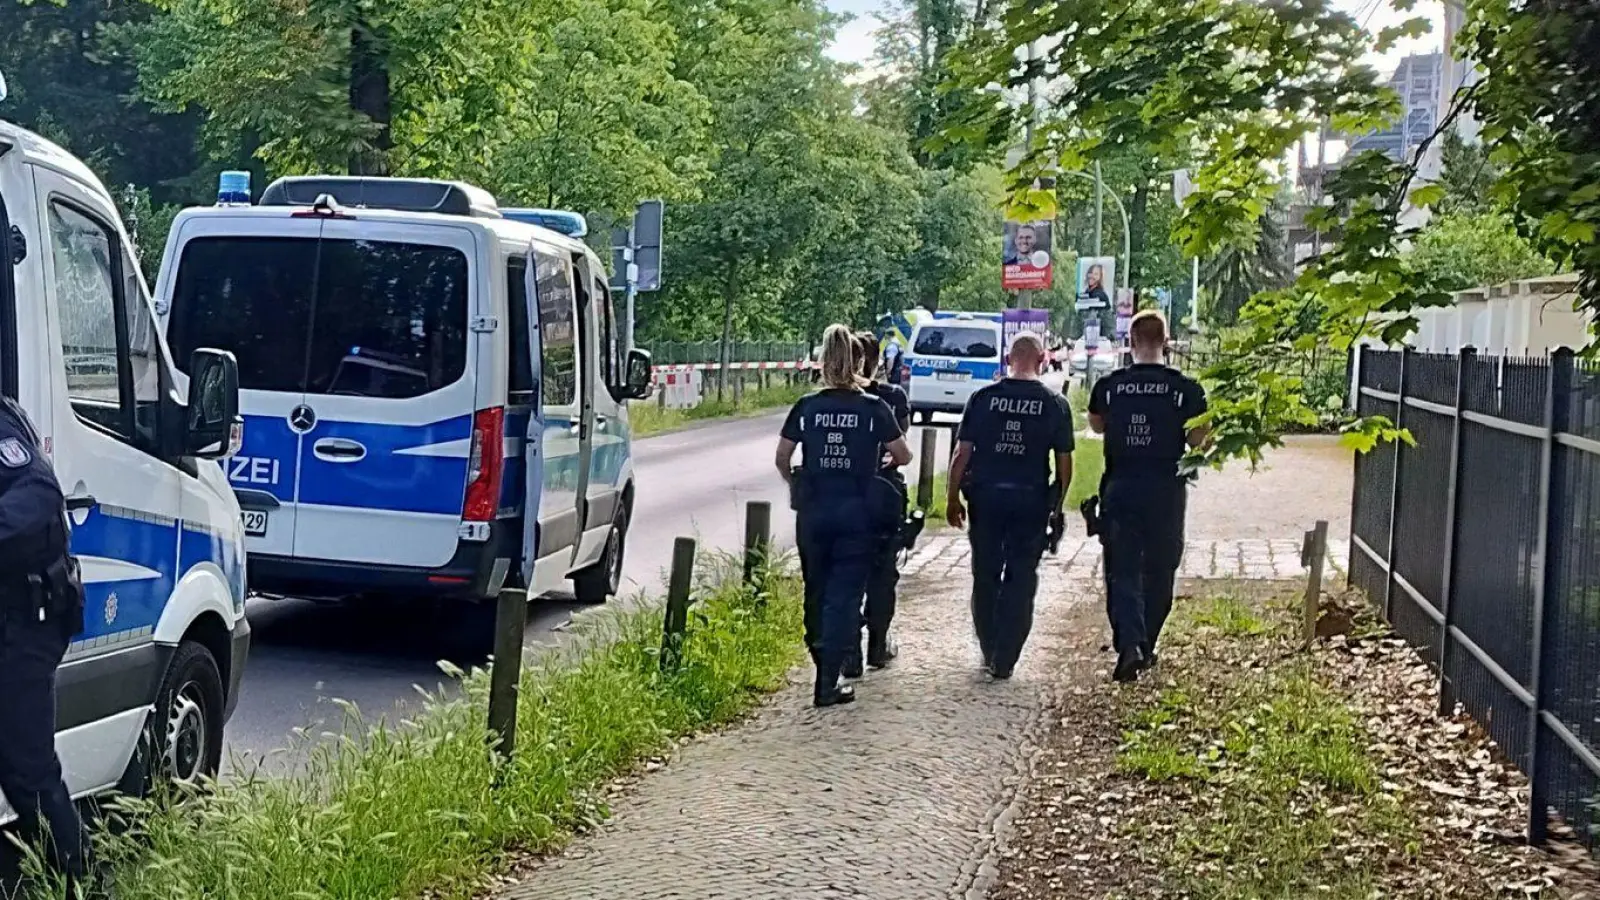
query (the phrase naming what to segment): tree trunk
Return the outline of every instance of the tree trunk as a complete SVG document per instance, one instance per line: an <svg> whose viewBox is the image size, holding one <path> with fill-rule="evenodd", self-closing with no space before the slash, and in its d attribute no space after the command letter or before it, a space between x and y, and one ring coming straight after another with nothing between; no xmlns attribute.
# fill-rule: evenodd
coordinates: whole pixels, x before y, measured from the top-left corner
<svg viewBox="0 0 1600 900"><path fill-rule="evenodd" d="M350 173L357 175L388 175L388 152L392 147L392 98L387 56L366 21L358 19L351 31L349 91L350 108L376 125L379 129L368 146L351 154Z"/></svg>
<svg viewBox="0 0 1600 900"><path fill-rule="evenodd" d="M1130 220L1129 225L1130 259L1125 262L1129 267L1130 284L1140 285L1141 291L1154 286L1147 285L1141 268L1134 266L1134 260L1143 256L1148 236L1148 207L1150 186L1148 179L1141 179L1136 188L1129 213Z"/></svg>

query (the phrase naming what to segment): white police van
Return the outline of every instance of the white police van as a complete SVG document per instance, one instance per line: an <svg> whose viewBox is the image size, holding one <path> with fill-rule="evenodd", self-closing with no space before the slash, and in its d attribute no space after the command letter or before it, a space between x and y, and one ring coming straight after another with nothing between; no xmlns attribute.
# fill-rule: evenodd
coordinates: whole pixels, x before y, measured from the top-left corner
<svg viewBox="0 0 1600 900"><path fill-rule="evenodd" d="M138 792L162 775L188 780L218 770L225 721L235 705L250 639L246 619L244 541L238 504L217 464L239 440L237 372L231 355L198 347L184 360L192 379L172 369L134 255L110 195L83 163L39 136L0 120L0 386L29 412L68 498L72 552L78 557L87 597L86 628L71 644L58 674L58 746L69 791L77 798L115 787ZM16 818L0 802L0 822Z"/></svg>
<svg viewBox="0 0 1600 900"><path fill-rule="evenodd" d="M183 211L171 228L156 295L166 337L179 354L204 346L222 347L238 356L245 431L243 450L226 469L244 510L251 590L271 595L325 598L404 596L486 599L508 584L524 586L534 596L561 589L570 577L580 601L601 602L617 590L634 491L626 401L649 393L650 359L643 351L622 352L602 260L579 239L586 228L580 216L530 211L502 214L492 196L470 185L436 181L328 176L282 179L268 186L255 206L244 203ZM518 218L565 226L569 235Z"/></svg>
<svg viewBox="0 0 1600 900"><path fill-rule="evenodd" d="M908 372L908 399L914 415L927 423L935 412L962 413L970 396L980 388L1004 377L1002 327L999 321L966 313L924 320L915 327L911 336L911 349L907 356Z"/></svg>

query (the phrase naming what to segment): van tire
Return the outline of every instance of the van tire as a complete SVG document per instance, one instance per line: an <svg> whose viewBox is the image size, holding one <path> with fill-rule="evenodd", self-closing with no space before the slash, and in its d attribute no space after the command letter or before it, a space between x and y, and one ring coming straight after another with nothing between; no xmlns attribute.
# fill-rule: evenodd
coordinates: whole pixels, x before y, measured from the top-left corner
<svg viewBox="0 0 1600 900"><path fill-rule="evenodd" d="M620 590L622 566L625 554L628 523L627 507L619 505L601 557L594 565L573 575L575 598L579 604L596 605L603 604Z"/></svg>
<svg viewBox="0 0 1600 900"><path fill-rule="evenodd" d="M187 640L180 644L167 668L156 698L155 708L141 734L135 753L118 787L120 792L137 796L149 795L164 780L192 786L216 775L221 763L225 700L225 690L218 665L209 650L198 642Z"/></svg>

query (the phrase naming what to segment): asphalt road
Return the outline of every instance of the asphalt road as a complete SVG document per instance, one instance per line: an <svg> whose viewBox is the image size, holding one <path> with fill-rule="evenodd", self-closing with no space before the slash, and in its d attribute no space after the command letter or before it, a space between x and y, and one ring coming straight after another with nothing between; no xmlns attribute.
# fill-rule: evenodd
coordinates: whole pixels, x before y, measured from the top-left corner
<svg viewBox="0 0 1600 900"><path fill-rule="evenodd" d="M227 750L248 767L253 760L265 760L269 769L291 762L297 754L287 751L293 730L303 728L313 735L340 728L344 714L334 699L354 702L368 720L395 715L417 703L416 685L433 689L445 682L437 663L444 658L458 664L480 663L487 618L455 606L385 604L323 605L297 600L256 600L247 609L255 635L238 708L227 729ZM774 540L785 549L794 543L793 515L788 511L786 489L774 468L773 456L781 414L721 422L636 442L637 501L625 564L624 594L657 593L664 583L676 536L696 536L703 548L737 549L742 543L745 504L756 499L773 503ZM526 642L538 642L568 621L576 606L560 597L533 601ZM939 466L948 458L951 417L940 417ZM912 429L913 452L920 446L920 429Z"/></svg>

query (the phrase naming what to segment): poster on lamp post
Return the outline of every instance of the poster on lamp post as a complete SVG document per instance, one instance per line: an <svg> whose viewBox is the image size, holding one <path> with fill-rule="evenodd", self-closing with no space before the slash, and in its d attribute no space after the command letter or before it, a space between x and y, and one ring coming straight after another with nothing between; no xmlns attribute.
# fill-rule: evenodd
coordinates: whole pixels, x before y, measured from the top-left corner
<svg viewBox="0 0 1600 900"><path fill-rule="evenodd" d="M1105 309L1111 305L1111 288L1115 283L1116 267L1117 261L1115 257L1080 257L1078 261L1076 309L1080 310Z"/></svg>
<svg viewBox="0 0 1600 900"><path fill-rule="evenodd" d="M1135 301L1134 292L1127 288L1121 288L1116 291L1116 299L1115 321L1116 337L1119 343L1127 340L1131 327L1131 321L1135 313Z"/></svg>
<svg viewBox="0 0 1600 900"><path fill-rule="evenodd" d="M1041 309L1006 309L1001 314L1003 345L1006 365L1009 365L1009 349L1013 340L1022 332L1027 331L1039 334L1042 338L1049 329L1050 311Z"/></svg>
<svg viewBox="0 0 1600 900"><path fill-rule="evenodd" d="M1044 290L1051 287L1053 270L1052 253L1052 223L1048 220L1029 223L1006 222L1004 226L1002 284L1003 290Z"/></svg>

